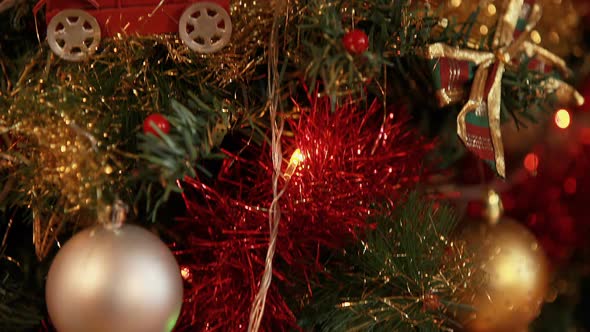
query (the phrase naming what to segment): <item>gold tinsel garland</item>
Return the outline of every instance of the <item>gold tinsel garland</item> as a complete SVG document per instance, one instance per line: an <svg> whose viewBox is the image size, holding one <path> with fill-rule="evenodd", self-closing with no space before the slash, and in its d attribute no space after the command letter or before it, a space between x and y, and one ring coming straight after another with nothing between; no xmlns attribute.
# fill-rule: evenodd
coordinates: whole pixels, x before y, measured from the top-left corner
<svg viewBox="0 0 590 332"><path fill-rule="evenodd" d="M114 170L110 163L112 156L101 141L95 127L102 115L100 109L86 103L88 99L85 95L91 93L85 87L74 81L72 75L63 71L41 50L26 68L13 93L12 105L0 115L0 124L9 142L2 153L3 158L12 162L0 164L1 169L16 179L14 189L27 198L20 204L31 207L34 220L34 242L38 258L43 258L47 253L65 220L77 220L89 206L96 205L97 199L97 189L113 181L109 176ZM77 95L77 100L68 100Z"/></svg>
<svg viewBox="0 0 590 332"><path fill-rule="evenodd" d="M136 118L143 119L151 112L161 112L169 106L163 101L178 96L180 87L195 87L206 85L222 89L235 82L248 82L254 73L257 65L264 62L265 50L274 10L278 8L259 1L232 1L232 23L235 28L231 43L223 51L208 55L197 54L189 50L176 35L120 36L103 41L102 50L84 63L71 63L58 60L44 44L22 71L18 82L8 82L9 91L4 92L8 110L0 111L0 132L5 140L0 148L0 172L11 175L10 190L27 199L18 204L32 208L34 223L34 242L39 259L45 257L66 225L72 226L95 220L95 213L104 196L111 198L120 195L127 188L131 170L136 166L137 156L124 149L134 149L134 133L139 131L139 126L128 127L129 113L137 113Z"/></svg>

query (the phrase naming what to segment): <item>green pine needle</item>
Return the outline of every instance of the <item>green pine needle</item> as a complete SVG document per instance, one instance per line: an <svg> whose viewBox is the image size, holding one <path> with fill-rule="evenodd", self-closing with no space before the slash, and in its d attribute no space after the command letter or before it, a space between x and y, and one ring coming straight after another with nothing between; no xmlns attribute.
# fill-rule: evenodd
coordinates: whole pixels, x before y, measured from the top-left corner
<svg viewBox="0 0 590 332"><path fill-rule="evenodd" d="M467 279L467 271L460 250L449 239L458 221L453 211L445 206L435 206L434 202L428 201L413 193L395 209L387 205L379 206L368 222L371 226L364 241L337 257L333 257L313 294L312 301L304 311L300 322L303 327L311 327L324 331L440 331L457 325L447 314L447 310L456 309L460 306L455 302L460 291Z"/></svg>
<svg viewBox="0 0 590 332"><path fill-rule="evenodd" d="M198 166L197 162L204 159L210 159L223 157L223 155L214 151L220 145L230 126L230 115L228 105L214 100L212 107L195 95L189 92L189 98L186 106L176 100L171 100L171 108L173 112L166 117L171 127L170 133L166 134L154 125L157 135L139 133L140 140L139 147L141 152L140 157L146 164L141 166L144 171L141 177L144 180L159 182L164 190L156 194L151 193L155 190L148 190L148 207L152 220L154 220L159 206L168 200L170 193L180 191L176 183L186 177L193 177L197 175L196 167L208 176L212 175L206 168ZM154 199L153 195L157 196L153 207L151 203ZM153 189L153 185L147 187Z"/></svg>

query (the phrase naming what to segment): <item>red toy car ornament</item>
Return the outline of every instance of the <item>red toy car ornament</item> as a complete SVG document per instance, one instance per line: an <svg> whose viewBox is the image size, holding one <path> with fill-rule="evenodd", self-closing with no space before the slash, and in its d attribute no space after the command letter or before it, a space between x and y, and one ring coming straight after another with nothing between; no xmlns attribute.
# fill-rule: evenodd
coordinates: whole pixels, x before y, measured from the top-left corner
<svg viewBox="0 0 590 332"><path fill-rule="evenodd" d="M200 53L211 53L220 50L229 42L233 30L229 13L229 0L61 0L40 0L33 9L35 15L44 5L46 6L47 38L49 46L57 56L70 61L82 61L97 51L101 37L112 37L119 33L146 35L178 32L181 39L191 49Z"/></svg>

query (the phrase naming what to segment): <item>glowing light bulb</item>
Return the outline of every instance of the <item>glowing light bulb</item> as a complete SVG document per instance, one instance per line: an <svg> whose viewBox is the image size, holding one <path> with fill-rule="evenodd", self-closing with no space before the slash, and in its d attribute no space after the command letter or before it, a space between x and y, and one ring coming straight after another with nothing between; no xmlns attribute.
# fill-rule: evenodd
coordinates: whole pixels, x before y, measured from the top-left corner
<svg viewBox="0 0 590 332"><path fill-rule="evenodd" d="M296 170L299 164L304 160L304 156L301 151L300 149L296 149L293 153L290 159L289 163L285 172L284 171L284 176L286 179L290 179Z"/></svg>
<svg viewBox="0 0 590 332"><path fill-rule="evenodd" d="M184 280L188 280L191 279L191 274L192 274L189 268L185 266L183 266L180 271L181 273L181 275Z"/></svg>
<svg viewBox="0 0 590 332"><path fill-rule="evenodd" d="M568 111L564 109L561 109L556 112L555 117L555 122L558 127L562 129L564 129L568 128L571 122L571 117Z"/></svg>
<svg viewBox="0 0 590 332"><path fill-rule="evenodd" d="M290 159L290 164L292 163L297 165L303 161L304 159L304 157L300 149L296 149L293 153Z"/></svg>

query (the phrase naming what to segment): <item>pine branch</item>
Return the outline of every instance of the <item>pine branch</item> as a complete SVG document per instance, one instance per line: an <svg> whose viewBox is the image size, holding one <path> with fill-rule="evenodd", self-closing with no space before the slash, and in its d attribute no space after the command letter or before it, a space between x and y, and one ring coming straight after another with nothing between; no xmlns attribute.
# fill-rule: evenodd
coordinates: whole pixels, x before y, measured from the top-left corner
<svg viewBox="0 0 590 332"><path fill-rule="evenodd" d="M501 119L503 123L511 118L515 121L517 128L526 127L528 123L537 123L547 115L549 111L553 111L557 103L556 96L552 93L548 93L543 87L543 83L549 77L557 76L555 73L546 74L535 71L531 71L528 67L531 59L526 58L520 64L504 74L502 82L503 91L502 89Z"/></svg>
<svg viewBox="0 0 590 332"><path fill-rule="evenodd" d="M189 98L186 106L175 100L171 100L171 108L173 112L167 118L171 125L171 130L169 134L165 134L159 128L153 127L160 135L146 134L139 134L139 147L141 151L140 158L146 162L142 176L143 180L160 183L163 189L163 193L155 193L155 188L148 184L148 209L154 221L159 206L168 200L170 193L180 191L177 185L177 181L189 177L195 177L197 169L208 176L212 174L197 162L206 159L224 158L223 154L215 152L215 148L219 146L224 138L230 126L230 117L229 104L213 99L211 107L195 95L189 92ZM151 202L155 199L151 196L156 196L153 206Z"/></svg>
<svg viewBox="0 0 590 332"><path fill-rule="evenodd" d="M300 66L309 87L314 87L320 82L326 94L334 100L345 98L361 93L363 88L370 79L377 77L382 67L386 62L382 55L391 45L392 27L397 27L401 25L401 11L404 6L401 1L388 2L380 1L373 5L358 1L348 1L334 0L332 1L310 1L306 8L304 16L298 28L298 34L303 46L293 62ZM356 56L348 53L342 44L342 39L351 21L357 22L358 26L367 32L370 42L370 49L363 54ZM351 11L350 8L358 8L359 12ZM372 11L363 10L370 7Z"/></svg>
<svg viewBox="0 0 590 332"><path fill-rule="evenodd" d="M463 23L451 18L442 18L429 11L427 7L400 1L374 0L370 2L351 0L341 0L321 1L309 1L298 29L298 40L302 46L293 61L305 75L307 87L315 87L319 82L322 88L320 92L329 95L335 103L351 96L362 96L367 90L388 102L397 102L401 99L419 106L421 113L438 107L433 101L434 97L432 66L419 55L421 50L429 44L440 42L463 48L492 51L493 31L480 40L472 40L470 36L479 19L479 10L474 11ZM539 73L528 68L528 59L518 65L508 67L502 83L502 121L513 117L517 123L536 120L542 111L553 108L553 96L544 92L542 83L555 73ZM366 53L356 56L347 53L342 44L342 38L351 25L361 29L369 35L370 47Z"/></svg>
<svg viewBox="0 0 590 332"><path fill-rule="evenodd" d="M438 331L448 329L456 324L446 315L447 309L461 307L455 301L463 283L467 282L468 270L462 264L461 250L450 242L449 237L458 220L447 206L437 206L413 193L395 211L385 205L378 207L375 214L367 220L374 228L368 232L364 241L344 254L333 258L329 263L326 272L314 293L311 304L306 308L300 322L303 327L313 327L323 331Z"/></svg>

